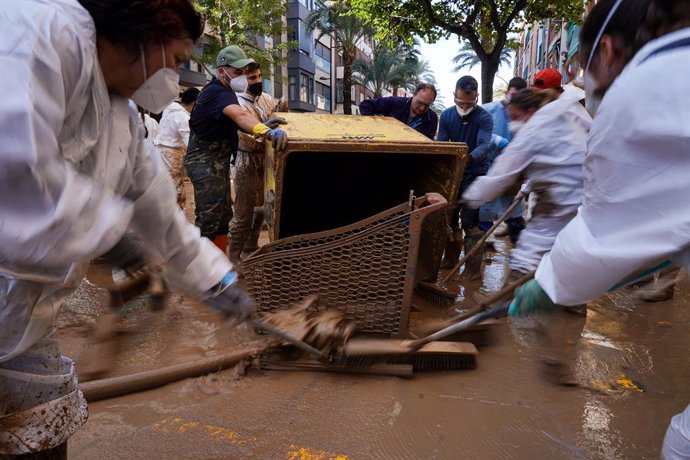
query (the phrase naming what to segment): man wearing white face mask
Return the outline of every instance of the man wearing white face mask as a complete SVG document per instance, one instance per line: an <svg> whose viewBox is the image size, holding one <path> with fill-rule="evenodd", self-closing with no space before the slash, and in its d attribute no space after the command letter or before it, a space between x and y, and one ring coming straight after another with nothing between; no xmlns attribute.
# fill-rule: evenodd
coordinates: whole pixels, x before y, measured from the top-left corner
<svg viewBox="0 0 690 460"><path fill-rule="evenodd" d="M493 126L492 116L484 109L478 106L478 82L472 76L463 76L457 81L454 95L455 105L441 113L437 141L465 142L468 146L469 154L459 189L458 199L476 178L486 173L488 169L487 153L491 142ZM451 268L458 260L461 249L461 244L464 244L465 251L469 250L483 234L479 227L479 209L461 208L459 201L455 205L451 218L451 227L453 231L453 240L448 243L444 255L443 268ZM481 263L483 258L483 251L479 250L466 264L464 273L471 278L476 278L480 276ZM458 227L462 221L462 231ZM463 230L466 238L462 238Z"/></svg>
<svg viewBox="0 0 690 460"><path fill-rule="evenodd" d="M195 296L227 314L243 319L252 311L249 297L237 288L231 263L209 240L202 238L177 206L172 181L163 162L144 139L144 126L131 99L151 112L160 112L179 93L177 67L189 57L190 48L202 32L202 21L188 0L144 1L100 0L8 0L0 1L1 43L9 44L0 53L0 64L8 77L5 83L6 96L0 109L0 321L0 455L37 454L36 458L65 458L67 439L87 420L86 402L77 387L74 361L61 355L51 335L64 298L76 289L90 260L102 255L111 265L131 269L147 257L126 231L135 234L165 267L164 276L170 285Z"/></svg>
<svg viewBox="0 0 690 460"><path fill-rule="evenodd" d="M214 241L221 250L227 253L229 224L233 216L229 181L231 157L236 154L238 146L238 130L251 134L258 139L266 139L272 142L274 147L279 150L285 147L288 136L273 123L263 123L251 113L242 109L236 95L245 91L248 86L246 74L247 66L255 61L248 58L238 46L231 45L221 50L217 57L217 77L202 89L190 118L190 127L192 132L185 162L187 173L194 186L196 223L202 235Z"/></svg>

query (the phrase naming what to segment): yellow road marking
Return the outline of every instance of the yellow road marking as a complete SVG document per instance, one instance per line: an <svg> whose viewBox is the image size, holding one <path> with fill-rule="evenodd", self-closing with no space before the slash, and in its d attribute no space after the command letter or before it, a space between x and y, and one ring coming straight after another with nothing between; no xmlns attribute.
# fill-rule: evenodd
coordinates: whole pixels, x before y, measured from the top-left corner
<svg viewBox="0 0 690 460"><path fill-rule="evenodd" d="M645 391L633 382L633 381L623 374L620 374L618 379L616 380L616 384L617 383L624 388L629 389L635 390L640 392L644 392Z"/></svg>
<svg viewBox="0 0 690 460"><path fill-rule="evenodd" d="M327 452L299 446L292 444L285 457L288 460L346 460L348 459L347 455L329 453Z"/></svg>
<svg viewBox="0 0 690 460"><path fill-rule="evenodd" d="M245 445L258 439L253 436L241 436L238 432L221 427L205 424L198 422L186 422L176 416L175 418L165 419L152 425L153 429L160 432L178 434L205 432L206 436L214 440L224 442L228 442L235 445Z"/></svg>
<svg viewBox="0 0 690 460"><path fill-rule="evenodd" d="M242 436L238 432L225 428L193 421L185 421L181 418L177 417L172 417L150 425L152 429L162 433L183 435L186 434L200 434L218 442L228 442L234 445L246 445L258 440L255 436ZM349 456L340 454L335 454L306 447L291 444L289 449L285 457L288 460L347 460Z"/></svg>

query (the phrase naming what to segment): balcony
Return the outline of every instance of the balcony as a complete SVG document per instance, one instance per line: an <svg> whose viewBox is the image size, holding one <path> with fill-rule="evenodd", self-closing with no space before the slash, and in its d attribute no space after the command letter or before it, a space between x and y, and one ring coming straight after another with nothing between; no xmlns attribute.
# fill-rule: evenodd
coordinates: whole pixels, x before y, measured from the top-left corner
<svg viewBox="0 0 690 460"><path fill-rule="evenodd" d="M315 96L316 100L316 108L330 113L331 107L331 99L321 95L317 95Z"/></svg>
<svg viewBox="0 0 690 460"><path fill-rule="evenodd" d="M313 57L316 67L324 71L325 72L330 74L331 70L331 63L325 59L315 54L314 53Z"/></svg>

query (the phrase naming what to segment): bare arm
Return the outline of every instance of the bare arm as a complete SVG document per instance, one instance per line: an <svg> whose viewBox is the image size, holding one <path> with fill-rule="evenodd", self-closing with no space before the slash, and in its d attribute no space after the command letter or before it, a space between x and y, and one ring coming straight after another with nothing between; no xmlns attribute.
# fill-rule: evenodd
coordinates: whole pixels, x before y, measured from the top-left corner
<svg viewBox="0 0 690 460"><path fill-rule="evenodd" d="M227 105L223 110L223 114L227 116L233 120L241 130L247 133L252 133L253 129L257 124L261 124L262 122L249 112L242 109L240 105L236 104Z"/></svg>

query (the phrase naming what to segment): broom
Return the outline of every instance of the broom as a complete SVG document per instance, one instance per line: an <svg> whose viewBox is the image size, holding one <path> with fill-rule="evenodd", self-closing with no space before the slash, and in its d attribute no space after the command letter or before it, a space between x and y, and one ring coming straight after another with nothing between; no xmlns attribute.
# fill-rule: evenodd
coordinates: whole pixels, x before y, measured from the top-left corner
<svg viewBox="0 0 690 460"><path fill-rule="evenodd" d="M497 307L483 311L463 319L454 318L444 328L422 338L413 340L371 339L356 339L348 341L344 348L345 361L361 365L366 362L382 362L399 364L412 363L415 370L450 370L476 367L476 349L473 344L461 342L440 342L440 340L468 329L488 319L504 316L507 312L510 304L510 299ZM485 306L504 300L509 295L518 287L534 277L533 271L504 287L484 303ZM455 347L455 351L448 348L444 350L443 347Z"/></svg>
<svg viewBox="0 0 690 460"><path fill-rule="evenodd" d="M415 293L441 307L448 307L454 303L459 292L452 292L447 289L446 285L451 278L456 274L467 260L480 249L486 240L495 230L512 212L529 192L525 182L511 204L506 210L484 234L471 249L467 250L465 254L440 282L434 283L426 282L422 281L418 283Z"/></svg>

